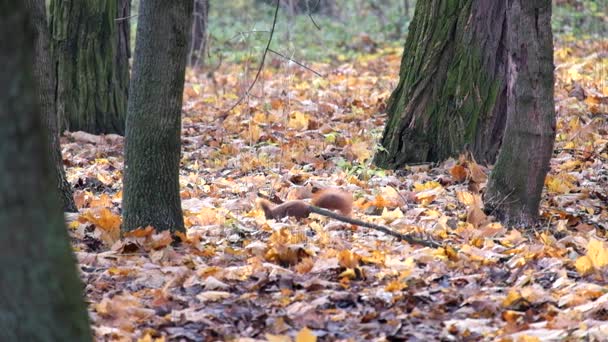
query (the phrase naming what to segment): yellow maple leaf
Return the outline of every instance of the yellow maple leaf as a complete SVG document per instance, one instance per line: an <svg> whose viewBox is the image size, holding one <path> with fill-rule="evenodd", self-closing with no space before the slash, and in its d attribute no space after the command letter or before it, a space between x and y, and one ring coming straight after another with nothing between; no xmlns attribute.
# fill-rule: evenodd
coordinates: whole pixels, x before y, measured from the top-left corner
<svg viewBox="0 0 608 342"><path fill-rule="evenodd" d="M508 307L512 305L521 299L522 299L521 293L518 291L511 289L503 301L502 304L503 307Z"/></svg>
<svg viewBox="0 0 608 342"><path fill-rule="evenodd" d="M587 255L593 264L594 268L598 269L607 265L608 265L608 248L606 248L603 242L595 239L591 239L588 244L587 249Z"/></svg>
<svg viewBox="0 0 608 342"><path fill-rule="evenodd" d="M467 191L457 191L456 194L458 201L463 204L467 206L472 206L475 202L475 198L473 194L471 192Z"/></svg>
<svg viewBox="0 0 608 342"><path fill-rule="evenodd" d="M545 181L545 183L548 191L554 193L564 194L570 192L570 187L563 179L548 175Z"/></svg>
<svg viewBox="0 0 608 342"><path fill-rule="evenodd" d="M588 274L592 272L593 270L593 264L589 257L585 255L578 258L575 263L575 267L579 274L583 275L583 276Z"/></svg>
<svg viewBox="0 0 608 342"><path fill-rule="evenodd" d="M442 187L441 184L435 181L428 181L430 182L422 183L415 183L414 186L414 191L416 192L420 192L436 188L440 188Z"/></svg>
<svg viewBox="0 0 608 342"><path fill-rule="evenodd" d="M300 330L296 336L295 341L296 342L316 342L317 338L307 327L305 327Z"/></svg>
<svg viewBox="0 0 608 342"><path fill-rule="evenodd" d="M265 334L266 339L270 342L291 342L291 338L289 336L285 335L281 335Z"/></svg>
<svg viewBox="0 0 608 342"><path fill-rule="evenodd" d="M303 113L298 111L295 111L290 114L289 119L287 126L294 129L299 130L305 130L308 128L309 122L309 116Z"/></svg>
<svg viewBox="0 0 608 342"><path fill-rule="evenodd" d="M396 208L396 209L390 211L386 208L384 208L382 212L381 217L386 223L390 223L396 220L404 217L404 215L400 208Z"/></svg>

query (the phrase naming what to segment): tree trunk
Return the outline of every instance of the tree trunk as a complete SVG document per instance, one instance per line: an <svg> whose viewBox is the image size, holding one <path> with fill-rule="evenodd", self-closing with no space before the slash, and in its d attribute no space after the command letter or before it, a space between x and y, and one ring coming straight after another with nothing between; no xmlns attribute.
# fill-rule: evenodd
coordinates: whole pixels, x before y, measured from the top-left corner
<svg viewBox="0 0 608 342"><path fill-rule="evenodd" d="M381 142L383 149L376 154L374 161L378 166L386 168L399 168L407 163L439 161L458 154L468 148L479 162L493 162L499 148L506 119L506 51L505 46L506 6L504 1L484 0L460 0L454 1L430 0L417 2L413 21L410 26L401 63L399 83L388 101L388 119Z"/></svg>
<svg viewBox="0 0 608 342"><path fill-rule="evenodd" d="M82 285L78 277L74 258L69 243L63 216L54 186L55 174L48 153L46 137L34 81L34 34L30 25L29 13L21 1L0 2L0 98L0 201L0 269L0 341L92 341L87 311L82 298Z"/></svg>
<svg viewBox="0 0 608 342"><path fill-rule="evenodd" d="M150 225L159 230L184 230L179 191L179 180L181 113L187 55L193 7L193 1L147 0L140 4L135 53L127 120L125 155L123 211L123 230L127 231Z"/></svg>
<svg viewBox="0 0 608 342"><path fill-rule="evenodd" d="M130 23L133 19L131 16L131 0L118 0L118 12L116 20L118 26L117 29L118 40L117 51L115 57L115 64L118 68L115 72L118 78L118 83L125 86L122 88L125 95L128 93L130 73L130 68L129 61L131 57L131 27ZM128 96L125 96L123 105L123 115L123 126L126 119L126 111L128 99Z"/></svg>
<svg viewBox="0 0 608 342"><path fill-rule="evenodd" d="M194 10L191 37L191 43L189 48L188 65L193 68L197 68L204 63L204 56L207 44L207 40L209 5L209 0L194 0Z"/></svg>
<svg viewBox="0 0 608 342"><path fill-rule="evenodd" d="M80 130L95 134L106 133L124 134L128 85L128 44L129 29L123 28L129 24L128 20L115 20L124 16L124 8L119 7L119 2L123 5L123 0L103 0L99 1L85 0L50 0L52 46L57 78L57 104L61 126L71 131Z"/></svg>
<svg viewBox="0 0 608 342"><path fill-rule="evenodd" d="M542 190L552 154L555 134L554 83L553 45L551 26L551 0L508 0L508 118L503 144L495 166L491 174L485 199L486 208L505 224L518 225L530 225L536 222Z"/></svg>
<svg viewBox="0 0 608 342"><path fill-rule="evenodd" d="M42 111L42 120L46 127L47 137L49 150L48 153L55 167L55 173L56 177L55 184L60 196L64 211L73 212L77 212L71 187L66 178L59 140L59 133L57 115L55 101L55 76L53 72L53 65L50 54L49 46L50 42L44 2L35 0L26 0L25 5L30 12L33 23L33 31L35 39L34 52L34 74L38 87L38 95Z"/></svg>

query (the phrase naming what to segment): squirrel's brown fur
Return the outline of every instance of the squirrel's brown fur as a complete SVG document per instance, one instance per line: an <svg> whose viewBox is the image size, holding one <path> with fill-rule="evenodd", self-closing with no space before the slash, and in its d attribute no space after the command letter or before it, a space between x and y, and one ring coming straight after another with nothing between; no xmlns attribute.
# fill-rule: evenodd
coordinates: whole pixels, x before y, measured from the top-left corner
<svg viewBox="0 0 608 342"><path fill-rule="evenodd" d="M336 189L324 189L314 194L312 201L312 205L323 208L333 210L339 211L342 215L346 216L350 216L352 209L353 202L353 198L351 194L347 192Z"/></svg>
<svg viewBox="0 0 608 342"><path fill-rule="evenodd" d="M353 199L351 194L337 189L326 189L318 192L313 196L312 205L325 209L338 210L343 216L350 216L352 209ZM294 217L298 219L305 218L309 216L311 212L309 204L301 200L288 201L282 204L276 206L267 200L260 199L258 203L263 210L267 219L279 219L287 216Z"/></svg>

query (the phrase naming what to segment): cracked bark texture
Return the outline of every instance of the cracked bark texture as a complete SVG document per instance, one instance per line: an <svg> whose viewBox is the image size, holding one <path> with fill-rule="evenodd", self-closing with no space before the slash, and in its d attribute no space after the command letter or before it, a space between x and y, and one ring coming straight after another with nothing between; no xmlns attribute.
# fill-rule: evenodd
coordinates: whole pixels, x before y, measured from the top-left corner
<svg viewBox="0 0 608 342"><path fill-rule="evenodd" d="M23 2L31 15L34 38L34 74L37 84L39 100L41 107L42 120L46 127L48 146L48 153L55 168L55 183L63 206L63 210L69 212L78 212L74 200L71 186L67 180L65 172L59 139L59 132L54 90L55 84L55 76L53 72L53 65L50 53L50 41L45 6L43 1L31 0L27 0Z"/></svg>
<svg viewBox="0 0 608 342"><path fill-rule="evenodd" d="M83 131L95 134L109 133L124 134L129 78L128 60L129 52L129 20L115 20L124 17L129 8L125 6L125 0L50 0L50 19L51 41L56 78L56 98L61 130Z"/></svg>
<svg viewBox="0 0 608 342"><path fill-rule="evenodd" d="M0 269L0 341L91 341L92 337L86 308L82 295L83 286L78 277L75 258L72 252L57 194L54 188L55 171L48 156L47 138L38 101L34 69L34 41L36 37L32 27L30 13L22 1L2 1L0 5L0 96L0 199Z"/></svg>
<svg viewBox="0 0 608 342"><path fill-rule="evenodd" d="M409 163L441 161L468 149L480 163L493 162L499 150L506 119L506 54L505 41L506 19L506 2L490 0L430 0L417 2L414 16L405 44L400 70L400 79L388 102L388 118L381 141L382 149L376 153L374 160L376 165L385 168L398 169Z"/></svg>
<svg viewBox="0 0 608 342"><path fill-rule="evenodd" d="M135 53L128 108L126 131L123 209L123 232L150 225L159 230L183 231L184 227L179 190L179 172L181 141L181 109L193 7L193 0L166 1L162 0L147 0L140 4Z"/></svg>
<svg viewBox="0 0 608 342"><path fill-rule="evenodd" d="M530 227L537 221L541 195L553 150L555 135L554 82L553 41L551 26L552 4L550 0L508 0L508 7L508 118L503 145L494 168L490 176L487 191L484 199L486 210L492 213L505 224Z"/></svg>

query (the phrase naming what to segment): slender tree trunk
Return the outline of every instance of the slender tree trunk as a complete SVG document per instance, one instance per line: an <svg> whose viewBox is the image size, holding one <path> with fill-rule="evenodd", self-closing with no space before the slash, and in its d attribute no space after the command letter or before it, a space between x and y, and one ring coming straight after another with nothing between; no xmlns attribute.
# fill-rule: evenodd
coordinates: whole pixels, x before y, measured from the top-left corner
<svg viewBox="0 0 608 342"><path fill-rule="evenodd" d="M128 81L128 47L128 30L129 20L115 20L124 17L124 6L119 8L119 3L124 4L122 0L51 0L50 6L51 18L51 38L57 78L57 103L61 126L72 131L80 130L95 134L106 133L124 134L127 101Z"/></svg>
<svg viewBox="0 0 608 342"><path fill-rule="evenodd" d="M193 1L146 0L140 4L136 44L127 120L125 155L123 211L123 230L127 231L150 225L160 230L184 230L184 226L179 191L179 173L182 95L184 86L185 72L193 7Z"/></svg>
<svg viewBox="0 0 608 342"><path fill-rule="evenodd" d="M118 0L118 12L116 21L118 26L117 28L118 38L117 49L115 57L115 65L119 68L115 71L118 79L118 84L124 85L125 95L128 91L130 75L129 69L130 70L129 62L131 57L131 27L130 23L133 18L131 18L131 0ZM123 118L126 122L126 104L127 100L125 97L123 107L124 111Z"/></svg>
<svg viewBox="0 0 608 342"><path fill-rule="evenodd" d="M553 46L551 26L551 0L508 0L508 118L503 144L495 166L491 174L485 199L486 209L492 212L504 223L514 225L531 225L538 219L538 210L545 177L549 169L549 164L552 154L555 135L554 82Z"/></svg>
<svg viewBox="0 0 608 342"><path fill-rule="evenodd" d="M82 285L78 277L59 201L54 186L56 176L49 157L45 132L34 79L34 34L30 25L29 12L21 1L2 1L0 5L0 96L0 199L0 287L0 341L91 341L91 333L86 309L82 296Z"/></svg>
<svg viewBox="0 0 608 342"><path fill-rule="evenodd" d="M194 0L194 9L192 26L191 31L191 43L189 48L188 61L188 65L191 67L196 68L203 64L204 60L207 43L207 39L209 6L209 0Z"/></svg>
<svg viewBox="0 0 608 342"><path fill-rule="evenodd" d="M56 183L63 206L64 211L73 212L77 211L71 187L66 178L59 140L59 133L56 108L55 103L55 76L53 72L53 64L51 59L49 45L50 41L46 16L46 9L43 1L31 0L26 0L24 3L30 12L33 23L33 31L35 39L34 58L34 75L38 85L38 92L42 113L43 123L45 124L48 137L49 154L55 167Z"/></svg>
<svg viewBox="0 0 608 342"><path fill-rule="evenodd" d="M506 51L505 46L506 6L504 1L486 0L429 0L417 2L413 21L410 26L401 63L400 80L389 101L387 112L389 116L381 142L383 149L376 154L374 161L379 166L387 168L399 168L408 163L434 161L439 161L458 154L468 148L480 162L493 162L499 148L506 119Z"/></svg>

